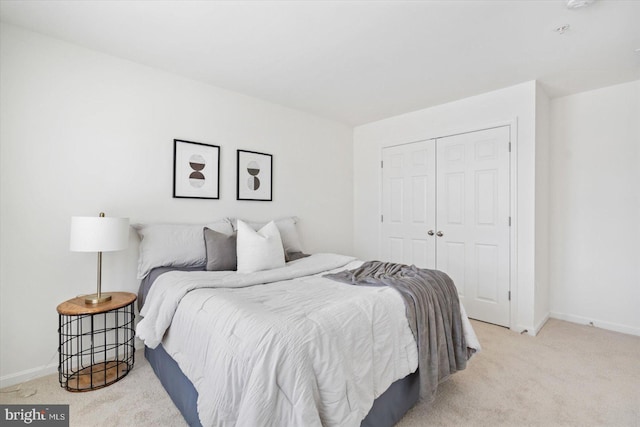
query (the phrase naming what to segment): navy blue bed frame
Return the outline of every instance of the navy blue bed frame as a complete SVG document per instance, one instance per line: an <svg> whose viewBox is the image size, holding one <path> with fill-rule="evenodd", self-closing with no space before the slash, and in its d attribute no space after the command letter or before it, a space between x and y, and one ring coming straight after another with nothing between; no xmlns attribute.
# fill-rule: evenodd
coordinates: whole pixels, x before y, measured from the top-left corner
<svg viewBox="0 0 640 427"><path fill-rule="evenodd" d="M153 350L145 346L145 356L173 401L191 427L202 427L199 418L197 410L197 400L198 394L192 383L183 373L173 358L160 345ZM380 396L375 400L372 408L361 424L361 427L390 427L396 424L404 415L419 399L419 380L417 371L395 382Z"/></svg>

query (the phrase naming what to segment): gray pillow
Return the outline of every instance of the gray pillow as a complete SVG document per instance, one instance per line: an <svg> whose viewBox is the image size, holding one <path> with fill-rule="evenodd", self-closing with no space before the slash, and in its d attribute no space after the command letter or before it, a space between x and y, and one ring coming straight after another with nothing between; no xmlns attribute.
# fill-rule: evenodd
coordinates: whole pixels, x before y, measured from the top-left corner
<svg viewBox="0 0 640 427"><path fill-rule="evenodd" d="M215 231L205 227L204 230L204 237L207 263L206 264L206 271L237 270L237 266L236 243L237 237L236 233L229 235Z"/></svg>
<svg viewBox="0 0 640 427"><path fill-rule="evenodd" d="M307 257L311 256L302 252L286 252L285 255L285 261L288 262Z"/></svg>

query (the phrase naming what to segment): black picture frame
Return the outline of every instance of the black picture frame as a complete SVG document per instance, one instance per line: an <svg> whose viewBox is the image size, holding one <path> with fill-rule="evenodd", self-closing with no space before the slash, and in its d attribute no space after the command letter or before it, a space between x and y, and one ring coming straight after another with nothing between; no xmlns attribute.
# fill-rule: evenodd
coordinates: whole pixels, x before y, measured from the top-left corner
<svg viewBox="0 0 640 427"><path fill-rule="evenodd" d="M173 185L173 198L208 199L220 199L220 146L178 139L174 139Z"/></svg>
<svg viewBox="0 0 640 427"><path fill-rule="evenodd" d="M273 201L273 156L270 154L245 150L237 150L237 192L236 194L237 200L262 201Z"/></svg>

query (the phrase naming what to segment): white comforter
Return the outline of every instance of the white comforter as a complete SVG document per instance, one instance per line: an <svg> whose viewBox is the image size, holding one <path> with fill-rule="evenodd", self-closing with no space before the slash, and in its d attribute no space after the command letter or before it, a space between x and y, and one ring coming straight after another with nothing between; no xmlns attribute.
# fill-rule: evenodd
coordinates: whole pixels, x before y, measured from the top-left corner
<svg viewBox="0 0 640 427"><path fill-rule="evenodd" d="M417 348L406 318L404 305L398 293L390 288L348 286L320 277L327 272L358 267L362 263L349 257L329 254L316 255L289 263L284 268L249 274L230 272L172 272L161 275L150 290L141 313L144 317L137 326L137 333L147 346L154 348L161 342L198 391L198 413L203 426L338 426L359 426L375 400L390 384L414 371L418 364Z"/></svg>

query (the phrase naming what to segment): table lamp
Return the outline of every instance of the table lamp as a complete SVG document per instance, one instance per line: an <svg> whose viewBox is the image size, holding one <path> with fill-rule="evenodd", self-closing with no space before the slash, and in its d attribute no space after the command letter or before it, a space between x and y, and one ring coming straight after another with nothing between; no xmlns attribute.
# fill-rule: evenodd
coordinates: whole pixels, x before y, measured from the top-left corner
<svg viewBox="0 0 640 427"><path fill-rule="evenodd" d="M70 242L70 251L79 252L97 252L98 256L97 275L97 294L85 295L85 303L90 304L99 304L111 300L111 295L101 293L101 286L102 258L102 252L116 251L126 249L128 245L129 229L129 218L123 218L105 217L105 213L100 213L98 217L72 217L71 221Z"/></svg>

